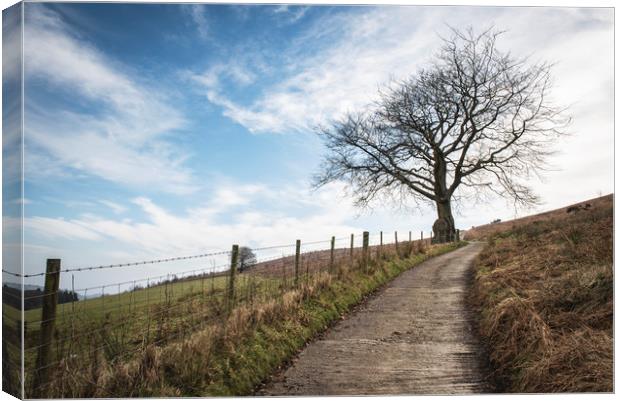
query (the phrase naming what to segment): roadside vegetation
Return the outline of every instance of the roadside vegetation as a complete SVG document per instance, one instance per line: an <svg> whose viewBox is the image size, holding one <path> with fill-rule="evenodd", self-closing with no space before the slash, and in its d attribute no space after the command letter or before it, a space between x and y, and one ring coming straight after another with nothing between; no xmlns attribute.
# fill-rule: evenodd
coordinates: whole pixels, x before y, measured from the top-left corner
<svg viewBox="0 0 620 401"><path fill-rule="evenodd" d="M240 276L233 306L225 296L225 278L202 279L178 283L163 289L156 287L137 291L133 298L158 298L163 290L162 302L147 307L132 299L133 309L121 301L130 299L128 294L117 296L118 304L112 304L112 295L106 302L121 310L126 319L119 326L105 316L94 316L84 321L60 326L54 345L54 352L58 357L50 382L46 386L46 396L56 398L248 395L276 369L284 364L310 340L374 290L406 270L433 256L455 249L461 244L429 245L420 241L400 243L398 250L393 246L371 247L368 269L363 268L362 254L339 258L332 271L308 265L309 274L304 275L297 285L285 277L276 277L275 272L250 269ZM77 302L74 306L88 310L92 300ZM27 365L34 364L34 360L27 361Z"/></svg>
<svg viewBox="0 0 620 401"><path fill-rule="evenodd" d="M519 220L472 229L466 235L467 239L485 239L488 245L478 257L475 283L471 300L480 312L479 330L488 344L493 377L499 390L506 392L613 392L613 199L610 195L575 206Z"/></svg>

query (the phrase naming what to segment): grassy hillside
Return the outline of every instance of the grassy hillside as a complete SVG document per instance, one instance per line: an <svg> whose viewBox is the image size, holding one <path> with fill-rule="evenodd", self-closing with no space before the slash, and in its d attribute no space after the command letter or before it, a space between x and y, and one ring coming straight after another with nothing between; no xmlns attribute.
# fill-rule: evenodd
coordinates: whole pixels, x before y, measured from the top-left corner
<svg viewBox="0 0 620 401"><path fill-rule="evenodd" d="M611 195L581 204L590 203L590 208L567 212L567 208L515 221L481 227L467 232L467 238L487 240L488 245L478 258L475 285L471 300L480 312L480 331L488 343L491 362L498 387L507 392L613 392L613 203Z"/></svg>
<svg viewBox="0 0 620 401"><path fill-rule="evenodd" d="M609 209L613 208L613 197L611 194L595 198L557 209L508 221L477 226L463 232L463 238L466 240L475 240L489 238L491 235L507 231L534 222L538 223L549 220L562 220L572 214L579 214L581 211L567 213L567 209L574 207L580 207L584 208L589 204L591 210L598 209Z"/></svg>

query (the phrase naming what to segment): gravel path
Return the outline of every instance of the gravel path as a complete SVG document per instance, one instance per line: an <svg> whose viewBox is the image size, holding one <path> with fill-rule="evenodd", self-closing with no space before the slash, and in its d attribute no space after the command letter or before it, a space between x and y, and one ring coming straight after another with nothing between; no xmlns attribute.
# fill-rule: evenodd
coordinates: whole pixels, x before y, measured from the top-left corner
<svg viewBox="0 0 620 401"><path fill-rule="evenodd" d="M465 297L470 285L472 261L484 245L479 243L474 243L450 253L431 259L400 275L375 296L337 324L320 339L310 344L301 352L288 369L277 374L256 395L343 395L388 394L458 394L488 392L493 391L485 381L484 354L472 324L472 317L465 304Z"/></svg>

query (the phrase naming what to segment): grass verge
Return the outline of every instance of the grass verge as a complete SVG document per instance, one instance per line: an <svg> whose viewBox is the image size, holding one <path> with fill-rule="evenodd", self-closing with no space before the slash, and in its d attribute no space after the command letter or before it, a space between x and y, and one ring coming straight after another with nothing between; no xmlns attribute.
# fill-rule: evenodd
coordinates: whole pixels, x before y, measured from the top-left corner
<svg viewBox="0 0 620 401"><path fill-rule="evenodd" d="M149 396L215 396L248 395L276 369L284 364L310 340L358 303L368 294L405 271L431 257L451 251L464 243L428 247L420 252L409 252L408 258L398 258L387 256L372 261L368 273L340 265L337 274L322 273L315 276L312 280L286 292L279 299L253 304L245 304L234 309L224 324L208 326L183 340L160 347L150 346L138 359L113 366L103 363L96 367L97 372L85 371L81 375L91 377L90 382L96 385L90 387L89 395L97 397L104 396L140 397ZM71 394L86 395L82 390ZM83 378L75 378L81 382L86 382Z"/></svg>
<svg viewBox="0 0 620 401"><path fill-rule="evenodd" d="M488 245L478 257L476 279L470 301L480 310L479 330L488 343L490 361L494 370L493 374L498 390L506 392L613 392L613 206L610 204L571 214L565 212L551 218L533 219L488 236Z"/></svg>

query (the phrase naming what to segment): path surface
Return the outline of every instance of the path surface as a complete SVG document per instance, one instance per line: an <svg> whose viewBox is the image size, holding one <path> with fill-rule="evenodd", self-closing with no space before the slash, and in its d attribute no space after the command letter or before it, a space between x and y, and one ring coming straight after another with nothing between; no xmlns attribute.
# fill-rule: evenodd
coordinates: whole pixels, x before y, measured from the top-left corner
<svg viewBox="0 0 620 401"><path fill-rule="evenodd" d="M382 394L459 394L492 391L484 380L483 352L472 325L472 317L465 305L465 297L469 286L472 261L481 250L484 244L474 243L447 254L431 259L399 276L377 295L335 326L320 339L308 345L288 369L278 374L257 393L261 395L349 395Z"/></svg>

